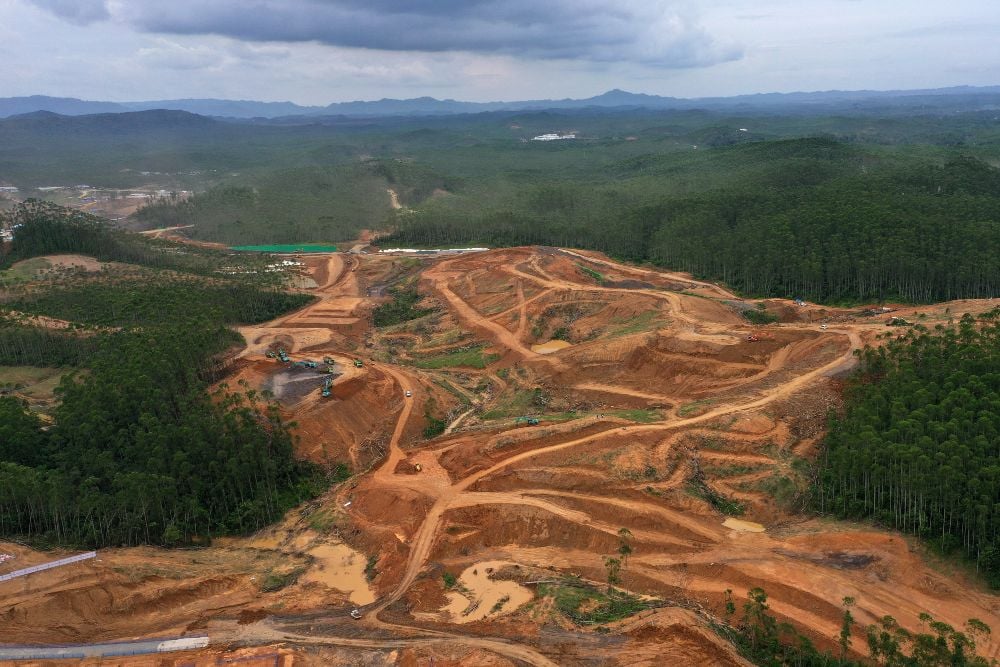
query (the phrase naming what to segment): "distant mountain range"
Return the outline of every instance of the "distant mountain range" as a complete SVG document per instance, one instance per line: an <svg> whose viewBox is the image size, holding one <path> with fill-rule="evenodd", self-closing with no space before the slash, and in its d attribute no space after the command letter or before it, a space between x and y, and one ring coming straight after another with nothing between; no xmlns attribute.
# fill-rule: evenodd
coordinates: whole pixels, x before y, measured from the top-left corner
<svg viewBox="0 0 1000 667"><path fill-rule="evenodd" d="M945 112L955 110L985 110L1000 109L1000 86L980 87L961 86L948 88L902 91L832 91L758 94L727 97L681 98L632 93L616 89L597 96L581 99L539 100L479 103L424 97L403 100L391 99L334 103L326 106L303 106L288 102L263 102L243 100L203 99L184 99L126 102L89 101L72 98L40 96L0 98L0 118L43 111L72 116L162 109L188 112L206 116L237 119L335 116L350 117L421 116L503 111L600 108L697 109L737 112L741 110L810 113L840 110L863 112L894 111L911 112Z"/></svg>

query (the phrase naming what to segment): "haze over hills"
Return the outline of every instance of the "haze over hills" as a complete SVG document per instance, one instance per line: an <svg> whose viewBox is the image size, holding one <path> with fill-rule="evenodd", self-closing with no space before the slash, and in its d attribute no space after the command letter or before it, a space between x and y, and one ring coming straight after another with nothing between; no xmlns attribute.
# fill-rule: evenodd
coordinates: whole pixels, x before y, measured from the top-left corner
<svg viewBox="0 0 1000 667"><path fill-rule="evenodd" d="M366 101L337 102L324 106L304 106L289 102L265 102L249 100L202 99L178 99L126 102L89 101L72 98L41 96L0 98L0 118L40 111L48 111L65 115L78 115L163 109L185 111L202 115L245 119L334 115L359 117L441 115L507 110L574 109L592 108L707 109L782 110L795 113L823 110L864 111L946 111L958 109L1000 109L1000 86L977 87L958 86L948 88L887 91L828 91L754 94L725 97L682 98L634 93L617 89L590 98L483 102L469 102L428 97Z"/></svg>

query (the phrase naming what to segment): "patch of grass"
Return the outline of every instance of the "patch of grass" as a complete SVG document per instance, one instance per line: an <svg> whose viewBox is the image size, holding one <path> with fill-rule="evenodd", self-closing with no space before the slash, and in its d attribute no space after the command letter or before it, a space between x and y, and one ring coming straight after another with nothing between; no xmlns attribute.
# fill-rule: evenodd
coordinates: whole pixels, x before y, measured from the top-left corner
<svg viewBox="0 0 1000 667"><path fill-rule="evenodd" d="M457 367L466 367L482 369L501 358L499 354L484 354L482 345L471 348L436 356L414 360L414 365L419 368L428 369L435 369Z"/></svg>
<svg viewBox="0 0 1000 667"><path fill-rule="evenodd" d="M621 320L622 326L609 330L607 334L610 337L618 337L637 333L651 329L654 322L659 315L658 311L650 310L629 319Z"/></svg>
<svg viewBox="0 0 1000 667"><path fill-rule="evenodd" d="M689 416L701 409L710 405L714 402L713 399L703 399L681 406L678 410L678 416L683 417Z"/></svg>
<svg viewBox="0 0 1000 667"><path fill-rule="evenodd" d="M660 411L652 409L624 409L601 414L608 414L635 422L645 424L657 422L663 420L663 415Z"/></svg>
<svg viewBox="0 0 1000 667"><path fill-rule="evenodd" d="M459 342L473 334L464 330L455 328L441 333L434 336L429 339L426 345L428 347L432 347L448 345Z"/></svg>
<svg viewBox="0 0 1000 667"><path fill-rule="evenodd" d="M692 477L686 485L686 490L692 495L706 501L718 511L728 516L738 517L743 515L746 510L745 506L740 502L727 497L721 494L709 487L700 474Z"/></svg>
<svg viewBox="0 0 1000 667"><path fill-rule="evenodd" d="M741 464L728 464L730 465L708 466L704 466L704 471L718 477L729 477L748 474L761 471L771 467L769 464L755 464L751 465Z"/></svg>
<svg viewBox="0 0 1000 667"><path fill-rule="evenodd" d="M601 285L605 284L607 280L605 276L597 271L590 268L580 263L576 263L577 268L583 273Z"/></svg>
<svg viewBox="0 0 1000 667"><path fill-rule="evenodd" d="M790 464L793 471L804 476L809 476L812 472L814 465L814 463L808 459L802 457L794 456L793 457Z"/></svg>
<svg viewBox="0 0 1000 667"><path fill-rule="evenodd" d="M553 413L537 416L541 421L562 423L561 422L571 421L586 416L586 414L579 413L575 411L566 411L559 413Z"/></svg>
<svg viewBox="0 0 1000 667"><path fill-rule="evenodd" d="M382 328L382 333L390 336L396 334L411 333L419 335L426 335L436 324L438 313L435 311L431 311L421 317L396 324L388 326Z"/></svg>
<svg viewBox="0 0 1000 667"><path fill-rule="evenodd" d="M451 589L455 587L457 582L457 578L454 574L447 572L442 572L442 578L443 582L446 589Z"/></svg>
<svg viewBox="0 0 1000 667"><path fill-rule="evenodd" d="M53 379L57 382L65 371L61 369L26 366L0 366L0 389L9 389L16 390L35 385Z"/></svg>
<svg viewBox="0 0 1000 667"><path fill-rule="evenodd" d="M10 285L14 283L31 281L36 279L41 272L51 267L51 263L47 260L39 257L35 257L15 263L11 268L5 271L0 271L0 286L5 285Z"/></svg>
<svg viewBox="0 0 1000 667"><path fill-rule="evenodd" d="M470 399L447 380L440 378L434 378L433 382L450 393L458 399L464 407L468 407L471 403Z"/></svg>
<svg viewBox="0 0 1000 667"><path fill-rule="evenodd" d="M430 314L433 310L416 308L416 304L421 298L416 289L412 288L390 289L393 300L377 307L373 312L373 322L376 327L385 327L420 318Z"/></svg>
<svg viewBox="0 0 1000 667"><path fill-rule="evenodd" d="M425 439L430 439L442 434L446 429L447 425L446 418L437 417L435 413L437 410L437 400L432 396L425 402L424 409L424 416L426 424L423 430L423 435Z"/></svg>
<svg viewBox="0 0 1000 667"><path fill-rule="evenodd" d="M772 496L780 507L785 510L800 509L805 503L805 495L809 484L800 478L796 478L782 474L776 474L768 478L760 481L756 487Z"/></svg>
<svg viewBox="0 0 1000 667"><path fill-rule="evenodd" d="M563 615L580 625L601 625L623 619L658 605L658 601L645 600L620 590L614 590L611 594L592 585L575 579L564 579L556 584L539 584L537 592L538 597L552 597L556 609Z"/></svg>
<svg viewBox="0 0 1000 667"><path fill-rule="evenodd" d="M756 309L749 309L742 312L743 317L753 324L762 325L770 324L778 321L779 317L771 313L766 310L766 306L762 303L758 303Z"/></svg>
<svg viewBox="0 0 1000 667"><path fill-rule="evenodd" d="M326 510L317 510L308 517L308 524L310 528L320 533L327 533L335 524L335 518L333 514Z"/></svg>
<svg viewBox="0 0 1000 667"><path fill-rule="evenodd" d="M424 416L427 423L422 432L425 439L431 439L440 435L443 434L447 427L447 422L443 419L438 418L429 412L426 412Z"/></svg>
<svg viewBox="0 0 1000 667"><path fill-rule="evenodd" d="M261 591L266 593L271 592L276 592L296 583L300 576L306 571L306 567L299 567L285 573L269 572L265 577L260 586Z"/></svg>
<svg viewBox="0 0 1000 667"><path fill-rule="evenodd" d="M377 565L378 559L378 555L372 555L368 557L364 571L365 577L368 582L372 582L378 574Z"/></svg>
<svg viewBox="0 0 1000 667"><path fill-rule="evenodd" d="M495 603L491 609L490 613L493 614L498 613L502 610L504 606L510 599L510 595L504 595Z"/></svg>
<svg viewBox="0 0 1000 667"><path fill-rule="evenodd" d="M331 472L331 483L341 483L351 478L352 474L350 468L347 463L340 462L334 466Z"/></svg>
<svg viewBox="0 0 1000 667"><path fill-rule="evenodd" d="M710 437L703 437L698 446L701 449L712 451L723 451L727 449L727 445L726 441L720 438Z"/></svg>
<svg viewBox="0 0 1000 667"><path fill-rule="evenodd" d="M527 415L537 412L548 403L548 398L540 388L515 390L509 397L501 401L492 409L482 415L482 419L489 420Z"/></svg>

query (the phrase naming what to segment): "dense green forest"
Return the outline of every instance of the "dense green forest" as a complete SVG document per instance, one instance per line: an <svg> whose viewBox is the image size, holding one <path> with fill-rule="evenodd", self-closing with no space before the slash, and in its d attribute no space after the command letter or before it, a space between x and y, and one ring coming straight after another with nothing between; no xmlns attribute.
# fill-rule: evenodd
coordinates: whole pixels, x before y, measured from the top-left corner
<svg viewBox="0 0 1000 667"><path fill-rule="evenodd" d="M826 302L890 299L926 301L965 296L992 296L997 290L999 177L995 168L1000 135L993 113L972 110L945 115L844 115L632 110L552 110L477 114L438 118L318 119L298 124L234 124L178 113L11 119L0 123L0 173L13 182L40 185L73 168L73 181L124 185L142 173L158 187L195 189L190 200L160 202L141 210L129 224L147 228L190 224L193 238L230 243L349 241L362 229L395 230L391 243L500 245L535 244L580 246L602 250L621 258L687 270L755 295L798 296ZM538 133L575 129L578 140L545 144L529 140ZM395 190L405 210L391 213L387 188Z"/></svg>
<svg viewBox="0 0 1000 667"><path fill-rule="evenodd" d="M91 256L99 260L133 264L156 269L168 269L190 274L218 276L221 271L228 270L252 276L255 286L267 282L268 273L262 270L268 260L263 256L245 255L235 256L231 253L146 238L117 228L106 220L39 200L29 199L0 214L0 224L16 228L16 241L6 251L0 252L0 269L17 261L48 254L77 253Z"/></svg>
<svg viewBox="0 0 1000 667"><path fill-rule="evenodd" d="M178 544L260 528L317 491L323 479L321 472L292 458L293 435L268 398L242 388L209 395L208 390L224 366L224 352L243 341L228 325L265 321L307 302L309 297L272 289L273 276L253 270L258 260L195 251L152 241L113 230L86 216L38 206L18 209L19 228L6 260L51 252L87 252L109 259L130 259L140 265L115 265L96 272L71 273L5 288L0 306L0 363L77 367L59 384L52 425L45 425L17 398L0 396L0 535L26 537L36 542L100 546L145 543ZM74 325L68 329L49 329L32 322L32 314L67 320ZM159 268L163 265L189 268L192 272ZM226 277L236 269L239 279Z"/></svg>
<svg viewBox="0 0 1000 667"><path fill-rule="evenodd" d="M378 228L391 210L383 172L363 163L359 165L325 168L304 168L274 171L251 178L247 185L219 186L179 203L163 202L144 207L134 217L144 227L153 228L194 224L195 228L190 232L193 237L234 245L274 243L288 241L338 241L356 238L360 228Z"/></svg>
<svg viewBox="0 0 1000 667"><path fill-rule="evenodd" d="M617 173L626 179L589 188L584 184L556 182L526 186L521 196L504 208L491 208L473 213L438 202L395 218L396 233L384 242L395 244L527 245L534 244L593 248L630 261L646 261L723 282L746 293L763 296L801 297L824 302L884 299L928 301L991 296L1000 292L1000 170L972 158L953 158L942 164L923 161L883 164L861 150L825 138L742 144L706 152L707 158L686 165L669 155L638 158L619 164ZM655 198L659 180L684 179L690 192L666 192ZM728 175L732 182L716 185L705 170Z"/></svg>
<svg viewBox="0 0 1000 667"><path fill-rule="evenodd" d="M0 171L18 183L45 166L55 175L86 153L94 163L76 178L109 182L133 179L140 168L155 169L156 185L196 189L190 199L155 203L140 210L129 223L141 229L183 225L194 238L227 243L346 241L365 229L395 231L386 243L412 245L558 245L599 249L619 258L686 270L752 295L798 297L827 302L886 300L927 301L996 294L1000 285L1000 172L995 168L1000 135L994 116L976 110L947 115L840 116L633 110L546 111L475 114L442 118L322 119L300 124L233 124L182 114L16 119L0 122L0 139L8 137L13 147L32 145L32 153L0 150ZM575 129L578 140L545 143L529 141L538 133ZM405 209L392 212L386 188L393 188Z"/></svg>
<svg viewBox="0 0 1000 667"><path fill-rule="evenodd" d="M267 321L282 313L301 307L311 299L307 296L257 287L234 281L209 280L200 277L151 271L117 270L92 277L82 276L72 280L10 289L4 305L18 312L40 314L69 321L103 327L166 325L191 318L193 313L214 322L243 323Z"/></svg>
<svg viewBox="0 0 1000 667"><path fill-rule="evenodd" d="M14 317L4 312L0 305L0 365L18 366L25 365L47 367L79 366L97 350L100 340L93 332L76 330L70 331L52 329L35 325L23 316Z"/></svg>
<svg viewBox="0 0 1000 667"><path fill-rule="evenodd" d="M955 327L942 326L931 332L919 326L881 347L863 350L859 372L848 388L845 415L832 421L819 481L819 508L845 518L871 518L884 525L932 540L945 552L960 552L973 559L995 587L1000 587L1000 308L984 316L979 322L966 314Z"/></svg>

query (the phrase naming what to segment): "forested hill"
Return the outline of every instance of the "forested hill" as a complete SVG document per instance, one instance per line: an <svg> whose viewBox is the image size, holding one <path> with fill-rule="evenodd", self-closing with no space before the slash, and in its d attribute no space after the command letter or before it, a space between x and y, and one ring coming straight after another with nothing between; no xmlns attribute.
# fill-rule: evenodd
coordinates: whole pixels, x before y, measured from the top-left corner
<svg viewBox="0 0 1000 667"><path fill-rule="evenodd" d="M209 539L213 535L259 529L317 490L322 475L292 458L292 436L273 405L253 392L208 394L223 352L244 342L228 325L265 321L304 304L310 297L276 290L255 260L160 242L114 230L91 217L50 206L25 205L11 213L20 224L6 262L51 253L84 253L129 264L106 264L101 271L57 273L40 280L0 279L0 365L74 366L57 388L58 403L47 426L18 399L0 396L0 535L41 543L98 546L145 543L180 544ZM24 315L65 319L69 329L45 329ZM237 272L240 280L231 280L223 270Z"/></svg>
<svg viewBox="0 0 1000 667"><path fill-rule="evenodd" d="M526 187L521 195L473 213L449 202L435 202L396 218L391 244L550 245L599 249L617 257L692 272L698 277L722 281L746 293L762 296L800 297L822 302L892 299L923 302L969 297L990 297L1000 293L1000 170L974 158L957 156L940 163L927 160L889 158L873 150L824 138L745 143L705 151L696 158L668 154L639 156L612 166L612 178L592 185L554 180Z"/></svg>
<svg viewBox="0 0 1000 667"><path fill-rule="evenodd" d="M955 327L940 327L934 331L917 328L879 348L865 348L861 368L848 389L846 415L833 421L821 472L819 504L822 509L849 518L870 517L883 524L933 540L944 552L959 551L973 559L996 587L1000 588L1000 308L984 316L979 323L965 315Z"/></svg>

